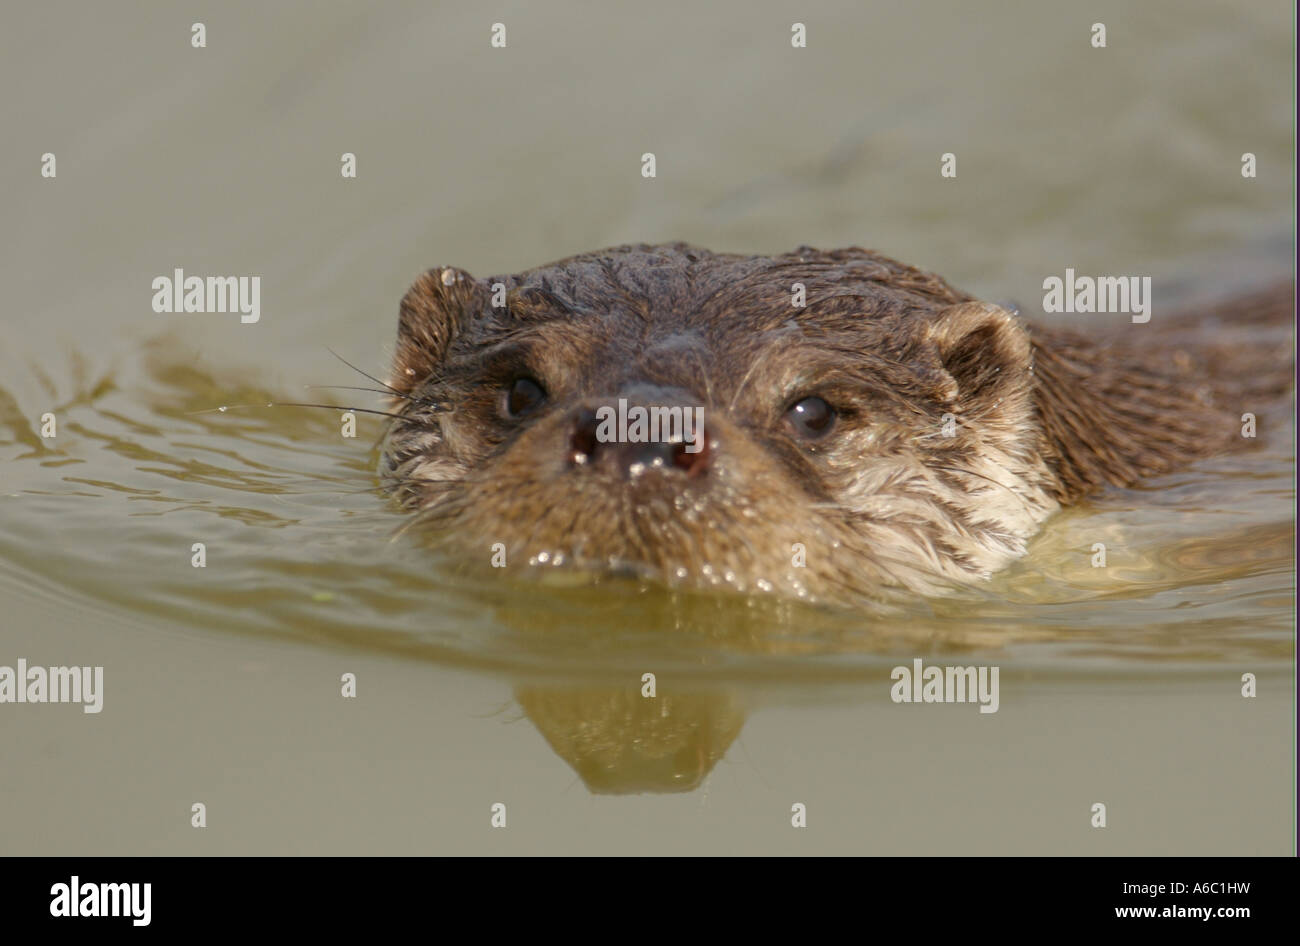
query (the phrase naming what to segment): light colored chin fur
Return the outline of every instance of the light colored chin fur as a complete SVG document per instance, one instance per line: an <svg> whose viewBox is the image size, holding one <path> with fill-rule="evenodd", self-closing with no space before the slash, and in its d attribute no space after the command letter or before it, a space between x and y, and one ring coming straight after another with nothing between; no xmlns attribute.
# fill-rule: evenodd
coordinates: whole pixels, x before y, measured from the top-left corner
<svg viewBox="0 0 1300 946"><path fill-rule="evenodd" d="M916 459L900 469L898 464L864 471L846 493L842 505L853 510L852 528L862 535L870 547L887 549L894 578L911 589L933 594L945 583L971 584L983 581L1024 554L1028 540L1038 532L1043 522L1060 507L1056 500L1039 484L1046 483L1045 471L1019 470L1005 458L985 455L976 461L967 461L968 471L940 475Z"/></svg>

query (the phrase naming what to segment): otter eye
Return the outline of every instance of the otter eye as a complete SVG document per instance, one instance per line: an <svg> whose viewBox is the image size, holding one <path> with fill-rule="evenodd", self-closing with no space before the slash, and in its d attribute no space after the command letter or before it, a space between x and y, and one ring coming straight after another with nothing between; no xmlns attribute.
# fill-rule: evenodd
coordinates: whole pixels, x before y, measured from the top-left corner
<svg viewBox="0 0 1300 946"><path fill-rule="evenodd" d="M541 405L546 399L546 393L540 385L530 378L521 377L514 380L506 391L504 402L505 413L512 418L517 418Z"/></svg>
<svg viewBox="0 0 1300 946"><path fill-rule="evenodd" d="M813 396L804 398L794 403L785 413L785 420L795 432L806 439L817 439L825 435L833 428L837 413L823 398Z"/></svg>

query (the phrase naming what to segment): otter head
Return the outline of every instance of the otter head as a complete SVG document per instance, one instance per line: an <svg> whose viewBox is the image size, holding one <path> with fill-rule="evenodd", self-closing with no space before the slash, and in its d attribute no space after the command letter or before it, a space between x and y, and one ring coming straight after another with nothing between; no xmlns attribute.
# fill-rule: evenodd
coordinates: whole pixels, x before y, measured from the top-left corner
<svg viewBox="0 0 1300 946"><path fill-rule="evenodd" d="M672 585L719 586L816 598L881 597L893 590L928 592L986 577L1015 556L1056 504L1048 489L1033 404L1031 348L1025 332L1009 312L961 294L936 277L862 249L825 252L804 248L776 258L721 255L678 244L618 248L580 256L516 275L477 279L458 269L433 269L418 280L403 299L392 385L396 413L384 446L386 481L419 518L421 534L457 545L486 563L499 542L511 567L631 573Z"/></svg>

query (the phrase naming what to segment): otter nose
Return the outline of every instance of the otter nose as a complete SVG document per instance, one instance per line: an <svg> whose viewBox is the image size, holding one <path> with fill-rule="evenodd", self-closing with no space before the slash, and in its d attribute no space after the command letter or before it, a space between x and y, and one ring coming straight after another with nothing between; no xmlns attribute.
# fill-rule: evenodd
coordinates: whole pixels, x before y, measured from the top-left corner
<svg viewBox="0 0 1300 946"><path fill-rule="evenodd" d="M681 419L690 408L679 409L675 414L665 412L656 419L663 423L639 426L635 423L636 410L649 412L652 408L637 404L625 409L612 406L598 408L584 407L575 411L570 419L568 449L570 462L576 466L600 466L631 478L651 470L674 471L697 477L707 470L712 460L712 449L703 423L682 424ZM635 420L627 424L629 415ZM677 423L669 423L675 416Z"/></svg>

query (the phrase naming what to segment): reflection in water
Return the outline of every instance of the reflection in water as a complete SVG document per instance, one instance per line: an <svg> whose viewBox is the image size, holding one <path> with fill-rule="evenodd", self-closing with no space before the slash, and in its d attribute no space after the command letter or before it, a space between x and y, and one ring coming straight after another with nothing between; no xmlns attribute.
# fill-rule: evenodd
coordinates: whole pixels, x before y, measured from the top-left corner
<svg viewBox="0 0 1300 946"><path fill-rule="evenodd" d="M607 794L686 792L697 788L738 735L746 718L734 689L708 689L662 692L653 697L642 696L639 680L624 686L519 686L515 692L516 699L556 753L572 766L591 792Z"/></svg>

